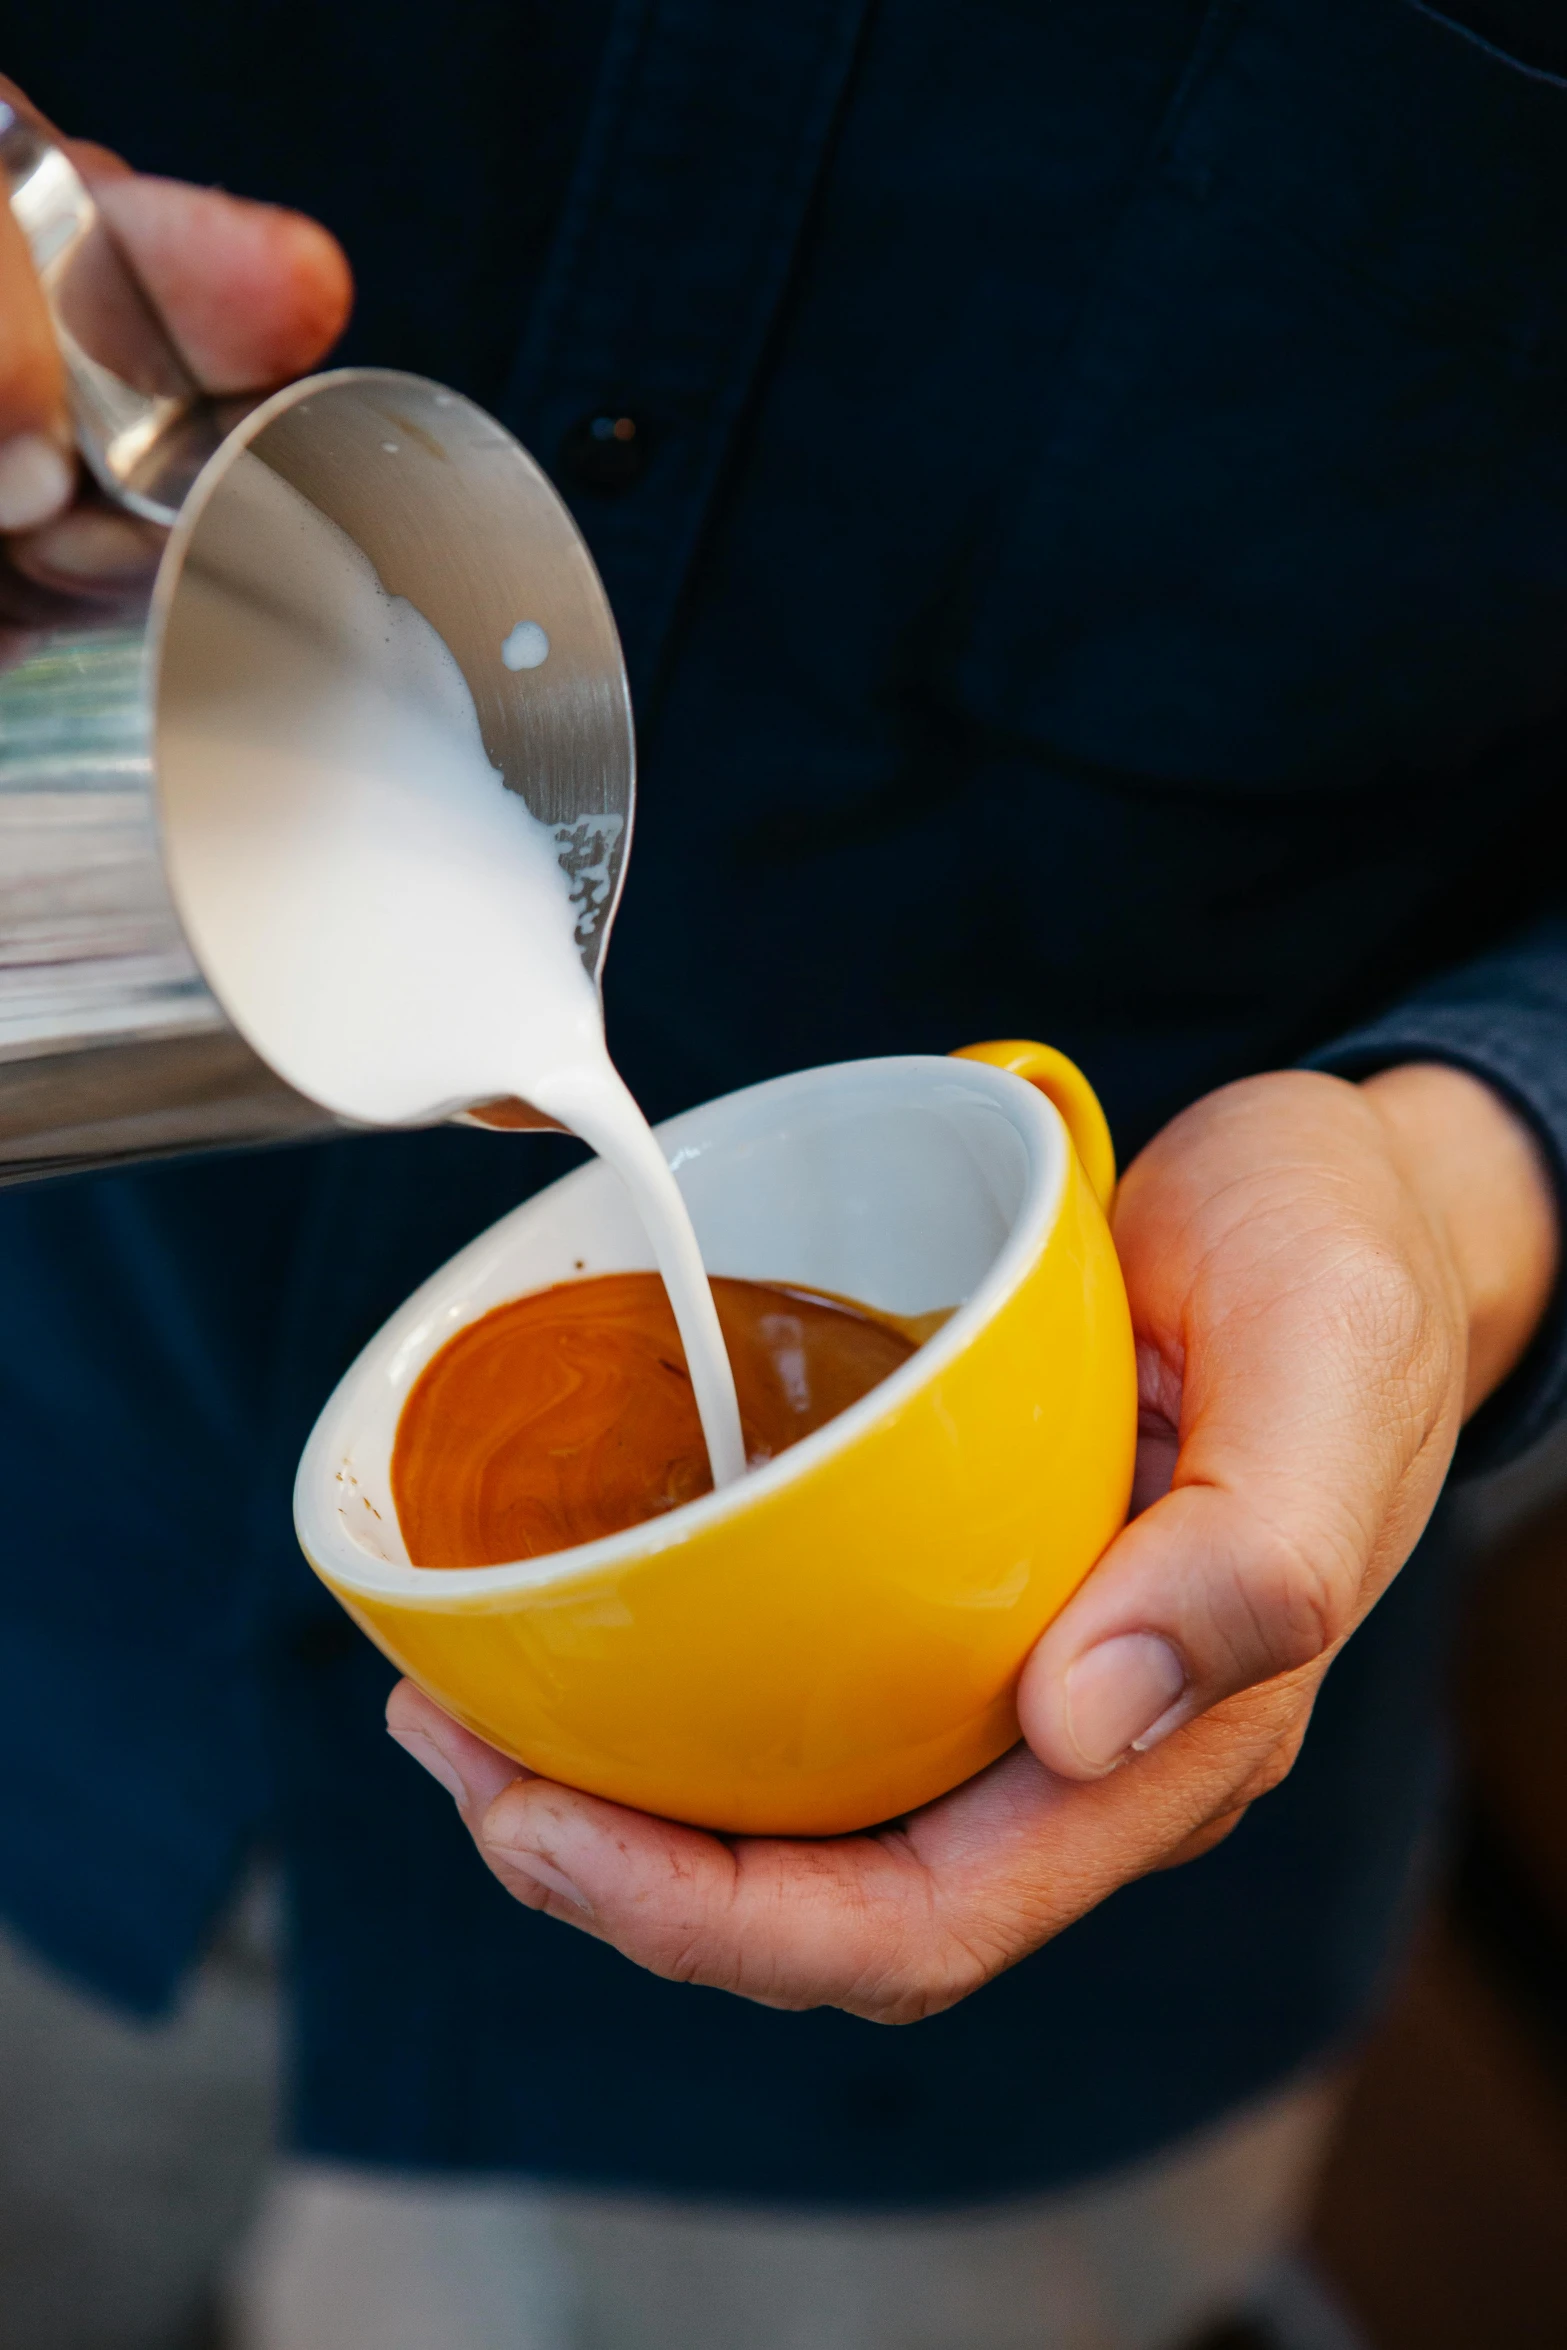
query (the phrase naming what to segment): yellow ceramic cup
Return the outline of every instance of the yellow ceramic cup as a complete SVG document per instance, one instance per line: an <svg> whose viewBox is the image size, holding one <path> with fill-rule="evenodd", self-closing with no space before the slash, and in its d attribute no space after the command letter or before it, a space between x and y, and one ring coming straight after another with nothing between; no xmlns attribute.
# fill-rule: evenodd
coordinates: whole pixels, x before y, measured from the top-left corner
<svg viewBox="0 0 1567 2350"><path fill-rule="evenodd" d="M622 1534L518 1565L451 1571L408 1564L390 1492L389 1462L401 1404L425 1365L455 1331L506 1299L575 1277L651 1266L650 1251L618 1178L594 1161L527 1202L454 1258L393 1317L348 1372L317 1422L297 1474L296 1529L310 1562L376 1644L459 1721L536 1772L652 1812L728 1831L817 1835L848 1831L907 1812L981 1769L1016 1740L1014 1689L1023 1658L1124 1521L1137 1425L1128 1303L1103 1211L1115 1176L1104 1119L1085 1080L1049 1048L1008 1043L959 1056L844 1063L775 1080L691 1111L659 1129L712 1272L819 1287L903 1316L958 1309L909 1361L847 1412L738 1484Z"/></svg>

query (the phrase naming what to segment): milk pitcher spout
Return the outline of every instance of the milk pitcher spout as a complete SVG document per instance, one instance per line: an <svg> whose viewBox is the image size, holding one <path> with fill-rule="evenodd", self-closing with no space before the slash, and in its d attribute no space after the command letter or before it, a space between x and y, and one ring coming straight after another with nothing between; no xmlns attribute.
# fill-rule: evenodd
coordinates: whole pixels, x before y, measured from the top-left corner
<svg viewBox="0 0 1567 2350"><path fill-rule="evenodd" d="M72 164L39 126L0 102L0 163L43 286L66 367L80 457L103 497L137 518L155 541L156 571L117 602L49 596L0 626L0 1184L197 1149L257 1145L343 1131L351 1122L291 1083L249 1040L246 1010L202 947L212 921L179 848L180 807L167 788L168 744L188 724L189 662L168 661L192 596L215 583L268 623L285 622L351 665L354 633L320 608L320 581L291 560L283 507L302 498L367 560L388 597L405 599L442 638L471 692L487 760L554 835L579 914L576 934L587 970L597 980L623 879L635 794L629 694L614 620L585 544L547 478L506 429L465 398L428 380L384 369L344 369L307 378L257 403L212 401L194 383ZM524 1102L446 1104L442 1113L504 1128L552 1123Z"/></svg>

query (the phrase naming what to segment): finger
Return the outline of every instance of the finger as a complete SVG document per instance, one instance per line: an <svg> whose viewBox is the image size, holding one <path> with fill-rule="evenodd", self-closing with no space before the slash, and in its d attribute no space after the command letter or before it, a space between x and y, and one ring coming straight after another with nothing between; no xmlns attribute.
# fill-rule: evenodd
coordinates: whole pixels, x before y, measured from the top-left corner
<svg viewBox="0 0 1567 2350"><path fill-rule="evenodd" d="M525 1774L467 1732L404 1681L388 1701L388 1727L395 1739L451 1793L488 1866L519 1901L613 1944L637 1963L667 1978L728 1989L765 2004L797 2008L832 2003L901 2020L911 1998L921 2012L949 2003L983 1979L985 1968L932 1922L929 1868L904 1833L808 1842L720 1838ZM1013 1762L1037 1788L1047 1777L1021 1749Z"/></svg>
<svg viewBox="0 0 1567 2350"><path fill-rule="evenodd" d="M503 1788L521 1777L532 1777L520 1765L462 1727L405 1678L391 1691L385 1711L388 1734L454 1797L471 1827Z"/></svg>
<svg viewBox="0 0 1567 2350"><path fill-rule="evenodd" d="M197 379L213 394L241 392L281 383L313 366L342 332L352 303L352 282L346 258L328 230L297 212L162 178L114 173L93 182L99 208Z"/></svg>
<svg viewBox="0 0 1567 2350"><path fill-rule="evenodd" d="M1085 1786L1054 1778L1023 1747L942 1801L881 1832L813 1842L713 1836L527 1776L505 1780L506 1764L425 1702L397 1718L430 1744L486 1862L518 1900L610 1943L635 1962L667 1978L721 1988L774 2007L837 2006L884 2024L912 2021L950 2005L1047 1939L1120 1883L1164 1862L1275 1783L1291 1761L1310 1705L1310 1690L1273 1690L1234 1701L1128 1772Z"/></svg>
<svg viewBox="0 0 1567 2350"><path fill-rule="evenodd" d="M1205 1398L1181 1455L1176 1487L1125 1528L1077 1598L1049 1629L1027 1662L1019 1687L1019 1720L1031 1748L1054 1768L1079 1778L1112 1769L1130 1752L1145 1752L1176 1726L1235 1692L1326 1658L1357 1621L1386 1548L1385 1530L1402 1517L1396 1506L1401 1465L1387 1444L1368 1437L1364 1393L1358 1412L1346 1406L1361 1385L1353 1370L1324 1362L1316 1375L1297 1376L1288 1397L1269 1393L1268 1368L1236 1350L1225 1378Z"/></svg>
<svg viewBox="0 0 1567 2350"><path fill-rule="evenodd" d="M79 502L58 518L13 540L8 551L13 569L40 586L74 596L118 597L148 585L157 568L165 542L165 533L95 499Z"/></svg>
<svg viewBox="0 0 1567 2350"><path fill-rule="evenodd" d="M796 2009L829 2004L889 2022L909 2021L954 2004L1008 1961L1007 1938L998 1918L974 1916L942 1886L906 1829L815 1842L717 1836L611 1804L545 1780L508 1787L491 1803L476 1831L480 1850L502 1883L531 1906L596 1933L640 1965L666 1978L730 1991L767 2006ZM1042 1787L1047 1775L1023 1755L1011 1766Z"/></svg>
<svg viewBox="0 0 1567 2350"><path fill-rule="evenodd" d="M69 503L75 480L62 367L27 245L7 200L0 201L0 533L28 529L51 518ZM0 196L8 196L0 173Z"/></svg>
<svg viewBox="0 0 1567 2350"><path fill-rule="evenodd" d="M1085 1786L1055 1778L1023 1747L950 1796L874 1834L815 1841L715 1837L537 1780L510 1787L491 1803L476 1831L480 1848L501 1881L531 1905L598 1935L659 1976L725 1990L778 2009L830 2005L884 2024L912 2023L951 2007L1086 1912L1116 1886L1163 1863L1181 1847L1200 1850L1203 1831L1276 1782L1291 1760L1310 1699L1238 1700L1239 1719L1210 1718L1132 1772Z"/></svg>
<svg viewBox="0 0 1567 2350"><path fill-rule="evenodd" d="M111 178L127 178L133 176L131 166L116 152L93 141L60 137L59 141L82 177L96 193L102 182Z"/></svg>
<svg viewBox="0 0 1567 2350"><path fill-rule="evenodd" d="M1158 1300L1161 1265L1181 1256L1179 1179L1167 1167L1153 1172L1165 1188L1156 1215L1129 1201L1128 1287L1163 1331L1166 1360L1174 1343L1184 1356L1179 1449L1172 1489L1130 1523L1030 1657L1019 1688L1019 1718L1029 1744L1051 1768L1078 1778L1106 1771L1228 1695L1327 1658L1412 1546L1435 1499L1457 1427L1446 1326L1428 1288L1398 1251L1378 1244L1376 1215L1357 1223L1333 1183L1304 1189L1271 1169L1213 1245L1195 1304Z"/></svg>
<svg viewBox="0 0 1567 2350"><path fill-rule="evenodd" d="M1194 1831L1156 1864L1158 1870L1169 1870L1182 1867L1206 1854L1228 1839L1251 1809L1250 1802L1242 1802L1223 1812Z"/></svg>

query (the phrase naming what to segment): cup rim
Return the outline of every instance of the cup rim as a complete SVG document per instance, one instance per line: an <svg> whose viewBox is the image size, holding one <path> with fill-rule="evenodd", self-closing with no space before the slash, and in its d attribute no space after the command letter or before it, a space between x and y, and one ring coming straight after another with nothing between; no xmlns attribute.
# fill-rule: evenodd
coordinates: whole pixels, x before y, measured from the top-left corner
<svg viewBox="0 0 1567 2350"><path fill-rule="evenodd" d="M581 587L598 608L614 654L613 672L618 692L616 746L626 765L626 797L618 863L608 899L595 912L590 973L601 993L604 963L623 897L637 810L637 754L629 685L622 648L602 580L581 528L540 463L503 422L470 396L414 370L347 364L308 373L249 403L236 401L233 422L191 483L168 532L151 588L140 653L145 726L152 759L150 810L167 888L187 950L221 1018L281 1088L309 1106L320 1126L356 1133L404 1131L449 1121L483 1125L472 1113L484 1104L456 1099L409 1118L374 1120L335 1106L280 1072L251 1030L243 1005L231 999L227 981L209 966L171 857L171 823L162 752L165 662L175 610L201 526L238 464L282 417L339 394L412 396L467 414L490 447L502 451L551 508ZM511 763L492 757L493 763L537 814L537 805L514 778ZM404 587L396 592L423 614L424 604ZM456 649L437 626L436 632L467 676ZM373 561L350 532L353 545Z"/></svg>
<svg viewBox="0 0 1567 2350"><path fill-rule="evenodd" d="M493 1242L494 1224L446 1261L389 1316L344 1373L316 1420L301 1456L293 1493L295 1532L309 1561L330 1583L360 1596L440 1611L457 1602L500 1600L656 1556L749 1510L807 1476L858 1439L878 1417L900 1409L943 1372L1018 1287L1055 1229L1063 1199L1071 1145L1059 1111L1041 1090L1011 1072L968 1059L935 1055L903 1055L821 1065L739 1089L661 1122L653 1131L676 1167L682 1144L721 1108L779 1100L829 1084L837 1091L875 1071L878 1080L919 1077L982 1092L1006 1112L1029 1153L1027 1181L1007 1237L973 1292L910 1358L840 1414L737 1482L618 1533L529 1559L470 1568L432 1568L373 1557L345 1532L336 1498L337 1466L361 1388L396 1358L473 1252ZM521 1203L510 1215L524 1216L551 1192L600 1165L592 1160ZM407 1390L455 1330L446 1330L408 1375Z"/></svg>

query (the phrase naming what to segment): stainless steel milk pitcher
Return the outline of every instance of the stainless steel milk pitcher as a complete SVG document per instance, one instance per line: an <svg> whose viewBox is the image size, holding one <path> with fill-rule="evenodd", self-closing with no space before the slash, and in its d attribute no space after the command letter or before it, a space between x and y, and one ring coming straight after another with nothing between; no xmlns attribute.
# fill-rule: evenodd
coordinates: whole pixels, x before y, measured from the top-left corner
<svg viewBox="0 0 1567 2350"><path fill-rule="evenodd" d="M253 1144L341 1130L342 1121L283 1082L246 1042L194 954L165 864L158 781L161 649L185 579L221 558L227 477L247 449L304 496L368 556L386 590L415 604L445 641L470 685L489 759L561 840L568 874L579 822L578 856L596 879L579 898L584 959L597 976L623 876L634 792L630 704L616 631L597 574L567 511L534 461L498 423L461 396L409 374L355 368L308 378L256 404L211 401L198 391L68 159L39 126L0 102L0 162L44 288L67 369L80 454L102 493L163 538L155 580L117 603L59 598L0 637L0 1183L210 1146ZM292 591L286 564L246 588L287 618ZM544 1123L518 1104L479 1109L484 1124Z"/></svg>

